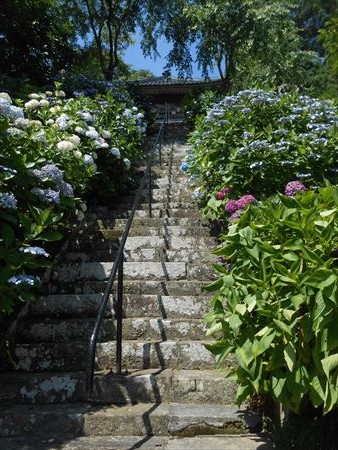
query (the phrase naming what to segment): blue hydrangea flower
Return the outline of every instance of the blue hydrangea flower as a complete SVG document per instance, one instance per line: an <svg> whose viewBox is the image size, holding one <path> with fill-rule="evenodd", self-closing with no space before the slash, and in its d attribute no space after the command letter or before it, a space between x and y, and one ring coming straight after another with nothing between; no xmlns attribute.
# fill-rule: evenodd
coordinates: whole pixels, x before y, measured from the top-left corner
<svg viewBox="0 0 338 450"><path fill-rule="evenodd" d="M33 286L40 283L40 279L37 277L36 277L29 275L15 275L8 279L7 282L16 286L20 285Z"/></svg>
<svg viewBox="0 0 338 450"><path fill-rule="evenodd" d="M0 166L0 173L5 172L9 173L13 175L14 175L18 172L15 169L9 168L5 166L1 165Z"/></svg>
<svg viewBox="0 0 338 450"><path fill-rule="evenodd" d="M187 172L189 170L189 166L187 162L185 161L183 161L180 166L180 168L183 172Z"/></svg>
<svg viewBox="0 0 338 450"><path fill-rule="evenodd" d="M21 247L19 250L24 253L26 254L30 254L35 256L39 256L50 257L50 256L43 248L34 246L29 246L31 247Z"/></svg>
<svg viewBox="0 0 338 450"><path fill-rule="evenodd" d="M31 191L33 194L40 198L41 201L48 204L60 204L60 198L59 193L51 189L50 189L33 188Z"/></svg>
<svg viewBox="0 0 338 450"><path fill-rule="evenodd" d="M62 195L65 197L74 197L74 192L73 188L70 183L64 182L65 181L60 181L57 185L57 187Z"/></svg>
<svg viewBox="0 0 338 450"><path fill-rule="evenodd" d="M13 194L11 193L3 192L5 193L0 193L0 207L4 209L14 209L14 211L17 207L17 200Z"/></svg>

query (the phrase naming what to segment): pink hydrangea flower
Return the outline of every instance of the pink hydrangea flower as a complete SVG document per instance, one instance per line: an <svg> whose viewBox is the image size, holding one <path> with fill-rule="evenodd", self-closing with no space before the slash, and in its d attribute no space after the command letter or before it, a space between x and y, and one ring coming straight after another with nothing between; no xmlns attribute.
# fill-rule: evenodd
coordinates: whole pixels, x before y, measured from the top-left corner
<svg viewBox="0 0 338 450"><path fill-rule="evenodd" d="M285 195L290 197L294 197L297 192L303 192L307 189L306 188L301 182L297 181L290 181L285 187Z"/></svg>
<svg viewBox="0 0 338 450"><path fill-rule="evenodd" d="M224 199L226 195L223 191L222 189L221 191L217 192L216 197L217 200L222 200Z"/></svg>
<svg viewBox="0 0 338 450"><path fill-rule="evenodd" d="M232 193L233 192L231 187L226 186L220 190L216 195L217 200L223 200L226 196L227 195Z"/></svg>
<svg viewBox="0 0 338 450"><path fill-rule="evenodd" d="M257 199L253 196L249 194L241 197L237 202L238 209L244 209L247 204L257 201L255 200Z"/></svg>

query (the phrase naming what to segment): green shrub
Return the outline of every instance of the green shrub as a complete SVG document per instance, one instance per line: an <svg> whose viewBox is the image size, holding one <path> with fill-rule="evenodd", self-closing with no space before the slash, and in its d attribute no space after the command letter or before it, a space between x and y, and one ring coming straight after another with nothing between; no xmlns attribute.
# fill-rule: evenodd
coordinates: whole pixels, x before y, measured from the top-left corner
<svg viewBox="0 0 338 450"><path fill-rule="evenodd" d="M232 221L228 231L222 236L223 242L215 252L223 262L215 266L220 278L206 289L217 292L213 302L213 311L208 315L209 333L217 338L216 342L207 347L215 354L220 364L231 352L237 356L238 366L233 371L232 376L239 384L237 399L239 403L257 394L268 396L296 413L301 413L309 402L316 408L323 408L325 413L333 409L338 401L338 233L338 188L327 186L314 191L297 192L297 188L288 192L290 196L278 195L259 203L251 203L244 208L241 216Z"/></svg>

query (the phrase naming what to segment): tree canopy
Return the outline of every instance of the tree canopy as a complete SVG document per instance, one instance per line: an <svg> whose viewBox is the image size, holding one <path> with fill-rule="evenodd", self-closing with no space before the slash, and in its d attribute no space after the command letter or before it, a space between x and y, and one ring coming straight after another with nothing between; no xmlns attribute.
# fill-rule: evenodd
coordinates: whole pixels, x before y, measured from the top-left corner
<svg viewBox="0 0 338 450"><path fill-rule="evenodd" d="M197 62L204 77L208 78L210 70L217 69L226 89L245 83L269 83L274 86L286 83L298 84L318 70L324 72L327 66L334 67L337 50L334 43L338 0L126 0L2 0L0 15L0 72L16 76L29 76L35 83L50 80L62 69L86 70L98 77L108 80L130 74L123 61L123 52L131 42L136 29L140 29L142 36L141 45L144 55L157 55L157 39L163 35L171 46L166 58L166 71L176 68L180 77L191 77L193 59L190 46L195 45ZM319 66L326 59L327 64Z"/></svg>

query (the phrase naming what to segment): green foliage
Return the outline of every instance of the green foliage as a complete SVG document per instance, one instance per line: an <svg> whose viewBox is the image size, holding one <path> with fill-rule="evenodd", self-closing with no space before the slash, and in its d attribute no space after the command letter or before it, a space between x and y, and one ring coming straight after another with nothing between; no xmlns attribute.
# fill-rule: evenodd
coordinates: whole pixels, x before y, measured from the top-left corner
<svg viewBox="0 0 338 450"><path fill-rule="evenodd" d="M325 27L319 31L320 35L320 39L326 51L327 55L327 63L333 76L337 81L338 73L338 17L332 17L329 21L325 23Z"/></svg>
<svg viewBox="0 0 338 450"><path fill-rule="evenodd" d="M337 178L336 151L338 143L337 124L337 108L329 101L321 101L305 96L290 94L277 94L260 90L247 90L225 98L209 110L206 116L198 118L196 129L191 135L190 141L192 148L189 160L189 172L200 180L201 189L205 194L206 201L211 200L226 185L231 186L236 197L249 193L258 198L266 197L277 192L282 192L287 182L294 179L304 181L308 187L322 184L325 178L334 183ZM222 207L218 204L217 211L221 212ZM225 203L229 199L224 197L223 212Z"/></svg>
<svg viewBox="0 0 338 450"><path fill-rule="evenodd" d="M56 0L2 0L1 4L0 19L0 72L14 77L29 78L31 82L39 84L48 82L58 71L67 67L72 63L75 53L75 37L73 24L60 7Z"/></svg>
<svg viewBox="0 0 338 450"><path fill-rule="evenodd" d="M185 118L188 123L192 125L196 122L197 118L202 115L205 115L212 104L216 103L220 100L221 96L220 92L213 90L207 90L197 94L193 92L193 93L187 95L184 100L184 110Z"/></svg>
<svg viewBox="0 0 338 450"><path fill-rule="evenodd" d="M315 191L305 191L294 198L278 195L259 204L248 206L238 222L229 227L228 233L222 236L223 242L214 253L224 258L229 266L217 265L216 269L220 275L219 280L205 289L219 291L213 301L213 311L208 315L209 333L217 338L216 344L207 346L217 357L219 364L232 352L236 355L238 366L233 371L232 376L239 384L237 399L239 403L256 394L267 395L296 413L300 413L309 401L315 408L322 407L325 414L336 406L338 398L338 337L336 324L338 317L337 299L338 295L338 237L338 189L328 186Z"/></svg>

